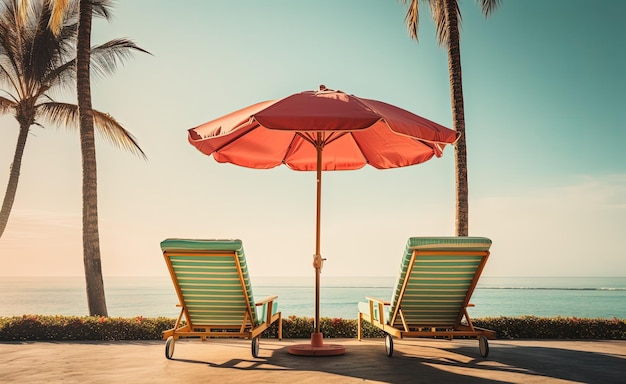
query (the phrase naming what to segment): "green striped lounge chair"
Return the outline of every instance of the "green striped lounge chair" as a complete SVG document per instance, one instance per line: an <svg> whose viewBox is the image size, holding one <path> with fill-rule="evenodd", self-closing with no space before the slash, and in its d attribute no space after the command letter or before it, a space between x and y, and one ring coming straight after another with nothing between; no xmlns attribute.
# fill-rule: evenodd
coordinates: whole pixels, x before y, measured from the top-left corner
<svg viewBox="0 0 626 384"><path fill-rule="evenodd" d="M366 321L385 332L385 344L387 356L391 357L393 353L393 338L428 337L454 337L475 338L479 339L479 352L485 358L489 352L488 339L495 339L495 332L473 326L467 311L470 299L490 253L491 240L483 237L413 237L408 240L401 262L399 275L390 301L370 297L366 297L367 301L359 303L358 326L357 338L361 341L362 331L362 322Z"/></svg>
<svg viewBox="0 0 626 384"><path fill-rule="evenodd" d="M258 357L260 334L278 320L278 338L282 340L282 316L275 301L278 296L272 296L258 302L254 301L248 268L241 240L212 240L166 239L160 245L177 294L181 311L173 328L163 332L163 337L166 341L165 354L168 359L172 358L174 351L174 342L181 337L199 337L203 339L214 337L246 338L251 340L251 349L253 357Z"/></svg>

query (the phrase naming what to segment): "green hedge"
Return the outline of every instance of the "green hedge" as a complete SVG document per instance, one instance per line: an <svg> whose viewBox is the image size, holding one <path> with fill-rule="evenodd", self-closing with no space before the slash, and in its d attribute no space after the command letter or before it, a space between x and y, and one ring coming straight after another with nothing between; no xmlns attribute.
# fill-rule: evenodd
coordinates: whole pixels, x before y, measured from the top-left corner
<svg viewBox="0 0 626 384"><path fill-rule="evenodd" d="M131 318L89 317L61 316L41 316L26 315L19 317L6 317L0 318L0 340L4 341L17 340L136 340L145 340L160 339L162 331L173 327L175 319L161 317L157 318L145 318L141 317Z"/></svg>
<svg viewBox="0 0 626 384"><path fill-rule="evenodd" d="M0 341L72 340L161 340L163 330L174 327L175 319L161 317L155 318L125 318L26 315L13 317L0 317ZM613 319L545 318L525 316L516 318L504 317L474 319L474 326L495 330L499 339L589 339L626 340L626 320ZM357 320L333 318L321 318L320 327L325 338L355 338L357 333ZM291 316L283 319L283 338L309 338L313 329L313 318ZM384 336L382 331L373 327L368 323L363 323L363 338L376 338ZM275 323L264 333L264 337L277 338L277 324Z"/></svg>
<svg viewBox="0 0 626 384"><path fill-rule="evenodd" d="M357 334L357 320L336 318L320 318L320 330L325 338L356 338ZM310 338L311 334L314 330L314 319L312 318L291 316L283 319L283 338L289 339L292 338ZM384 335L382 331L372 326L370 323L363 322L363 338L383 337ZM277 326L275 323L267 332L268 337L277 337Z"/></svg>
<svg viewBox="0 0 626 384"><path fill-rule="evenodd" d="M496 330L498 338L505 339L587 339L626 340L626 319L593 319L570 317L545 318L532 316L525 316L521 317L508 317L486 318L473 320L474 326Z"/></svg>

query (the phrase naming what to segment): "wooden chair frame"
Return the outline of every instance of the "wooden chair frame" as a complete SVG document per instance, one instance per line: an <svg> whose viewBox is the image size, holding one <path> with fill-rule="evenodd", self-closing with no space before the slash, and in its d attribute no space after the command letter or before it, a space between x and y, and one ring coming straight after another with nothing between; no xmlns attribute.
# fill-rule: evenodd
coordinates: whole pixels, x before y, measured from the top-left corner
<svg viewBox="0 0 626 384"><path fill-rule="evenodd" d="M398 302L387 323L385 316L385 308L393 304L389 301L367 296L368 309L366 313L359 311L358 318L357 339L362 340L362 322L366 321L385 332L386 337L405 338L424 338L443 337L451 339L455 337L472 338L478 338L480 342L481 355L486 357L488 353L488 345L486 339L496 339L496 332L494 331L474 326L466 309L473 306L469 301L490 254L489 251L448 250L444 251L423 249L413 249L410 261L408 265L406 274L397 298ZM467 290L461 308L454 324L443 324L427 323L409 324L405 318L402 302L417 258L421 256L436 256L439 255L451 256L455 255L474 256L481 256L482 259ZM393 341L389 338L386 343L391 345L391 350L387 349L388 357L393 353ZM397 322L402 323L401 327L394 326Z"/></svg>
<svg viewBox="0 0 626 384"><path fill-rule="evenodd" d="M250 304L249 295L239 258L236 251L181 249L164 249L163 254L174 285L179 302L177 306L182 308L173 328L163 332L163 339L169 340L166 344L166 357L172 358L174 341L183 337L198 337L204 340L208 338L244 338L253 340L252 353L255 358L258 353L258 339L274 322L278 321L278 339L282 341L282 312L273 313L277 296L269 296L260 301L254 302L254 308ZM176 272L170 258L172 256L183 256L204 258L217 257L232 257L236 268L246 307L241 316L240 322L229 324L193 323L189 308L185 304L185 298ZM260 306L265 306L265 317L255 324L253 312Z"/></svg>

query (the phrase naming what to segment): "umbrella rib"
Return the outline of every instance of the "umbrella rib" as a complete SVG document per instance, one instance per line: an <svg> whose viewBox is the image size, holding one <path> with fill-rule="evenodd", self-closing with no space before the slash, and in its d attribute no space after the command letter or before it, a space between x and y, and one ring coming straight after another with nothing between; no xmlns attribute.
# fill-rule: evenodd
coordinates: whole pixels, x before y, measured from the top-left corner
<svg viewBox="0 0 626 384"><path fill-rule="evenodd" d="M323 142L319 143L311 135L304 132L296 132L294 136L287 147L281 160L281 163L286 165L286 157L290 154L295 142L297 136L301 138L312 145L317 148L318 144L323 147L337 140L345 135L349 134L351 132L343 132L339 133L335 132L331 132L329 136L325 138ZM365 157L360 147L357 142L360 153Z"/></svg>
<svg viewBox="0 0 626 384"><path fill-rule="evenodd" d="M260 124L257 122L247 130L238 131L240 130L235 130L229 134L237 133L239 133L238 134L227 141L222 145L214 149L212 152L216 152L221 150L227 147L245 135L249 134L252 131L260 127ZM252 119L249 121L252 122Z"/></svg>
<svg viewBox="0 0 626 384"><path fill-rule="evenodd" d="M281 163L287 165L287 164L286 160L288 155L290 154L295 143L296 137L300 137L314 146L316 145L314 141L312 139L301 132L296 132L286 149L283 156L282 155Z"/></svg>
<svg viewBox="0 0 626 384"><path fill-rule="evenodd" d="M287 157L290 153L295 141L296 136L294 135L291 140L285 151L283 157L282 155L281 163L287 165L286 160Z"/></svg>
<svg viewBox="0 0 626 384"><path fill-rule="evenodd" d="M366 164L370 164L370 162L369 160L362 149L361 145L358 140L353 134L352 137L356 146L361 154L366 163Z"/></svg>
<svg viewBox="0 0 626 384"><path fill-rule="evenodd" d="M322 143L318 143L316 139L306 132L296 132L293 138L290 142L282 158L281 163L286 164L286 157L290 154L295 142L296 136L301 138L312 145L317 148L318 145L324 146L329 144L345 135L350 132L345 132L339 133L335 132L331 132L329 136Z"/></svg>
<svg viewBox="0 0 626 384"><path fill-rule="evenodd" d="M298 136L300 137L304 140L308 142L314 146L316 145L315 139L310 136L309 136L302 132L296 132L296 135L294 136ZM290 146L291 148L291 143ZM293 144L293 141L292 142Z"/></svg>
<svg viewBox="0 0 626 384"><path fill-rule="evenodd" d="M331 132L327 139L326 141L325 139L324 145L327 145L352 132L349 131L347 132L343 132L339 133L335 132Z"/></svg>

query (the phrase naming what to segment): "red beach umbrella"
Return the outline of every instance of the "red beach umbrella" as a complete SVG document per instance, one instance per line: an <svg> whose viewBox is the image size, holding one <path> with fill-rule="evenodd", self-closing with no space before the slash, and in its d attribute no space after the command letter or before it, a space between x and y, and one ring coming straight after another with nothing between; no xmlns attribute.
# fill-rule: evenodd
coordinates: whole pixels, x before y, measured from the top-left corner
<svg viewBox="0 0 626 384"><path fill-rule="evenodd" d="M345 353L343 346L324 344L319 321L320 274L324 259L320 256L321 171L360 169L367 164L379 169L397 168L422 163L432 158L442 156L444 145L454 143L457 138L456 132L405 110L383 102L359 97L320 86L319 91L304 91L281 99L262 102L242 109L188 130L188 142L207 155L212 155L216 161L252 168L267 169L284 164L291 169L301 171L317 171L317 185L316 247L313 263L315 270L315 331L312 335L311 344L293 346L288 351L293 354L308 355L332 355Z"/></svg>

